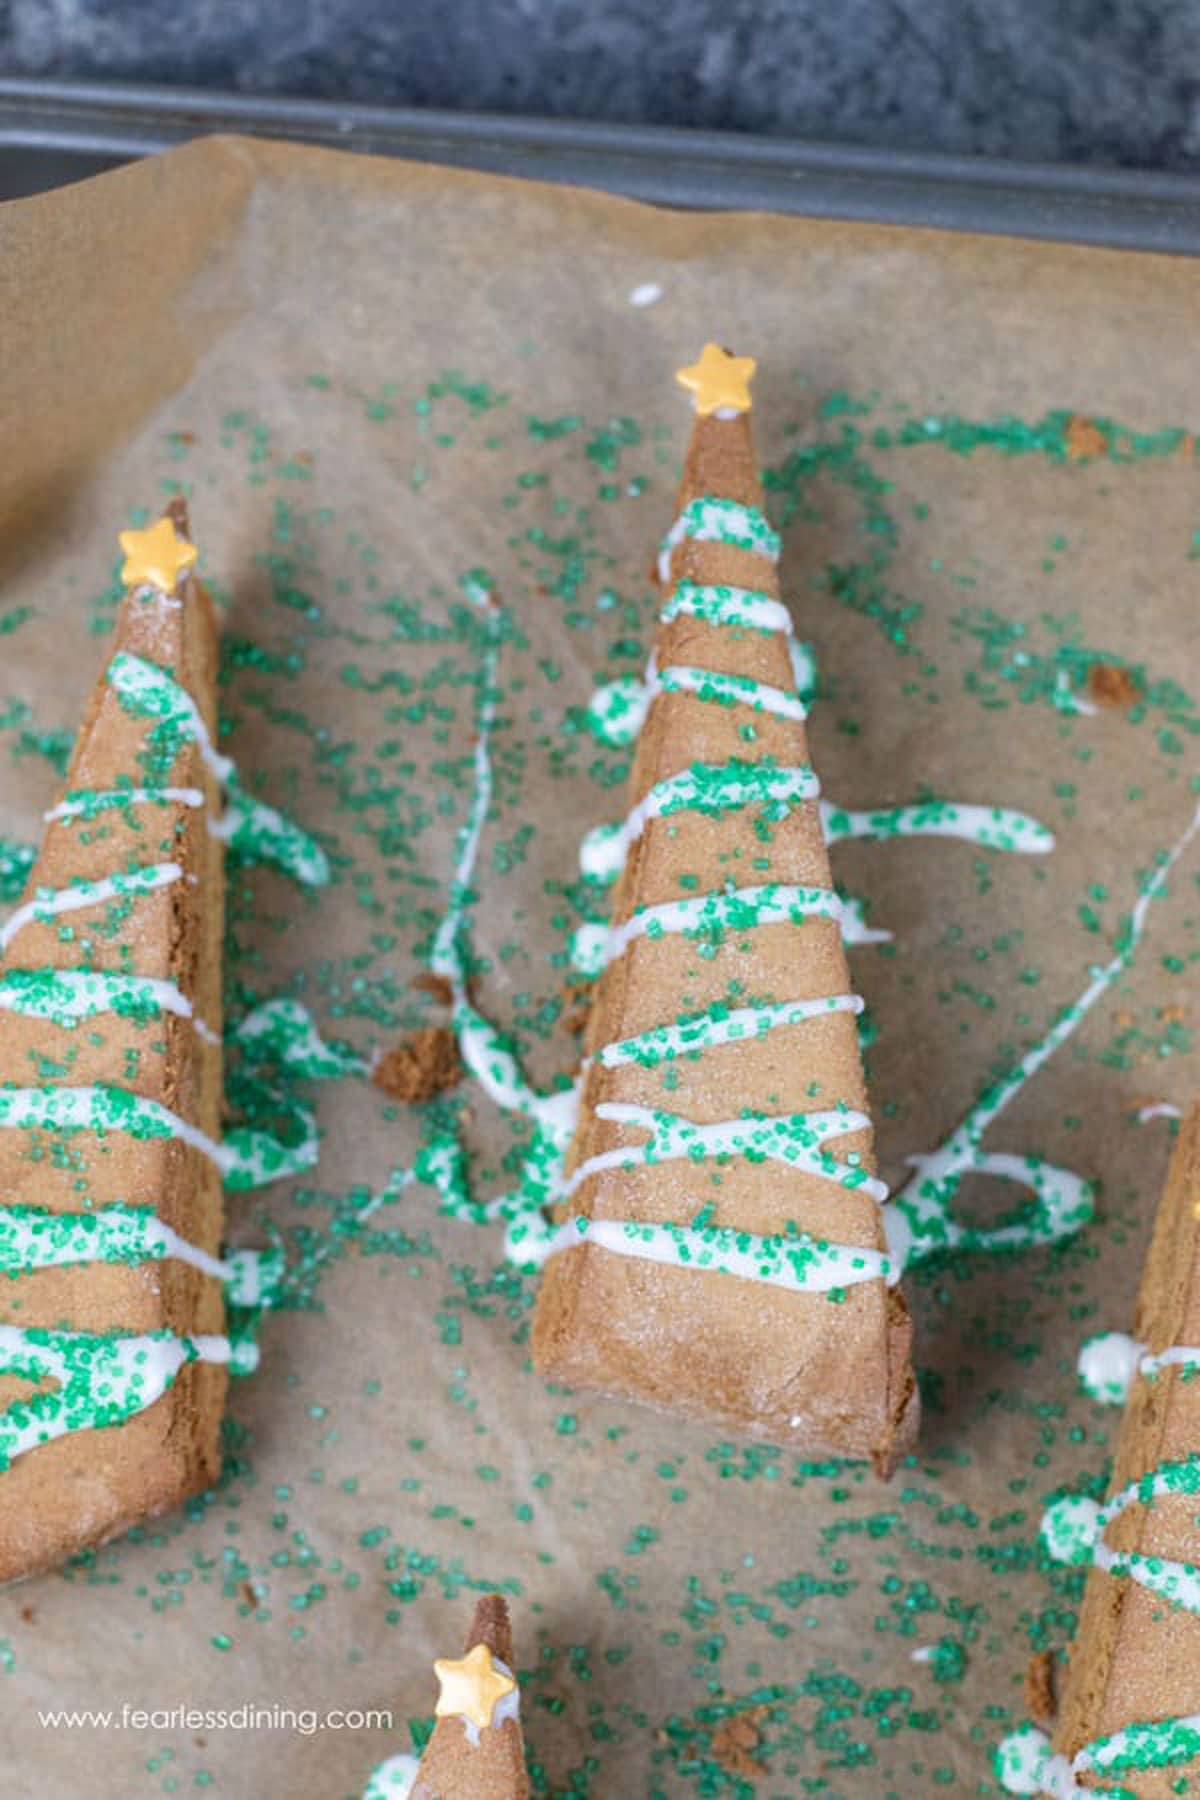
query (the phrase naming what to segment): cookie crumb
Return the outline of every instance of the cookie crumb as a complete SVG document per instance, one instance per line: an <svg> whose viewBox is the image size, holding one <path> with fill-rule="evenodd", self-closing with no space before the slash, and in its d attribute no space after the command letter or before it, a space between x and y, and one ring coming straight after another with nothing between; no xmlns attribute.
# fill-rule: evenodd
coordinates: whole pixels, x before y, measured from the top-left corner
<svg viewBox="0 0 1200 1800"><path fill-rule="evenodd" d="M767 1772L765 1764L753 1754L760 1747L761 1737L759 1721L768 1710L763 1706L756 1706L730 1715L712 1730L710 1738L711 1754L726 1772L735 1777L751 1781Z"/></svg>
<svg viewBox="0 0 1200 1800"><path fill-rule="evenodd" d="M558 1020L558 1028L570 1035L576 1035L585 1028L590 1011L594 984L577 980L567 980L560 989L560 997L563 1004Z"/></svg>
<svg viewBox="0 0 1200 1800"><path fill-rule="evenodd" d="M1107 436L1095 421L1081 415L1073 415L1068 422L1065 434L1065 443L1067 458L1072 461L1084 461L1104 456L1109 448Z"/></svg>
<svg viewBox="0 0 1200 1800"><path fill-rule="evenodd" d="M1122 708L1130 706L1139 698L1140 690L1136 679L1128 669L1119 665L1096 662L1089 666L1087 681L1089 695L1099 705L1111 708Z"/></svg>
<svg viewBox="0 0 1200 1800"><path fill-rule="evenodd" d="M1044 1650L1031 1657L1026 1668L1024 1687L1025 1709L1035 1723L1045 1729L1052 1723L1057 1713L1055 1660L1052 1651Z"/></svg>
<svg viewBox="0 0 1200 1800"><path fill-rule="evenodd" d="M444 1027L430 1027L419 1030L383 1054L373 1071L371 1079L376 1086L393 1098L412 1104L424 1102L458 1085L464 1073L453 1032Z"/></svg>
<svg viewBox="0 0 1200 1800"><path fill-rule="evenodd" d="M440 1004L450 1005L453 997L450 982L443 977L432 972L425 972L415 978L412 984L414 988L427 993Z"/></svg>

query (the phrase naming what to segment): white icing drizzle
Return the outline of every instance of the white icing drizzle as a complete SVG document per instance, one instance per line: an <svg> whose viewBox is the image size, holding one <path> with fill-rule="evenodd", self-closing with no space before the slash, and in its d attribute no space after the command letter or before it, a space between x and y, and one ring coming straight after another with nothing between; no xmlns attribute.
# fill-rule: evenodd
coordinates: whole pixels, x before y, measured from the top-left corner
<svg viewBox="0 0 1200 1800"><path fill-rule="evenodd" d="M874 1250L823 1241L801 1232L764 1236L734 1228L573 1216L556 1228L539 1215L513 1221L506 1239L506 1254L521 1267L538 1267L558 1252L589 1243L617 1255L692 1271L724 1274L797 1293L826 1293L877 1279L894 1282L898 1275L888 1257Z"/></svg>
<svg viewBox="0 0 1200 1800"><path fill-rule="evenodd" d="M1156 1102L1141 1107L1137 1114L1137 1123L1143 1124L1158 1118L1180 1119L1183 1115L1181 1108L1169 1102Z"/></svg>
<svg viewBox="0 0 1200 1800"><path fill-rule="evenodd" d="M492 800L490 741L497 701L496 673L500 650L502 613L493 606L487 588L470 580L465 584L468 597L481 612L486 636L473 758L475 782L471 804L457 841L449 904L436 934L430 960L430 968L450 985L454 1027L464 1062L499 1108L529 1116L563 1153L573 1132L578 1099L576 1086L548 1095L538 1094L524 1076L514 1052L499 1031L476 1009L469 996L467 963L462 940L479 842Z"/></svg>
<svg viewBox="0 0 1200 1800"><path fill-rule="evenodd" d="M1199 807L1185 830L1160 864L1133 906L1123 945L1008 1074L987 1089L947 1141L934 1152L908 1158L917 1172L884 1211L885 1229L892 1254L902 1265L912 1258L960 1248L998 1250L1049 1242L1074 1232L1092 1215L1092 1189L1082 1177L1036 1157L989 1153L980 1148L984 1132L1063 1043L1131 963L1143 933L1151 904L1163 891L1169 874L1200 830ZM963 1226L954 1216L953 1203L963 1176L972 1172L991 1174L1029 1189L1037 1200L1035 1222L1011 1221L986 1230Z"/></svg>
<svg viewBox="0 0 1200 1800"><path fill-rule="evenodd" d="M939 836L959 839L992 849L1029 854L1046 854L1055 848L1054 834L1032 817L1010 809L949 801L931 801L893 808L853 811L822 800L821 813L827 842L850 837L880 841L902 836Z"/></svg>
<svg viewBox="0 0 1200 1800"><path fill-rule="evenodd" d="M1200 1754L1200 1713L1157 1721L1137 1722L1086 1745L1071 1759L1053 1751L1048 1737L1032 1724L1024 1724L1000 1743L995 1754L996 1775L1007 1792L1019 1795L1046 1795L1051 1800L1076 1800L1112 1790L1080 1785L1075 1776L1087 1773L1118 1774L1125 1770L1162 1769Z"/></svg>
<svg viewBox="0 0 1200 1800"><path fill-rule="evenodd" d="M69 796L42 815L47 823L80 817L90 817L97 811L133 805L180 805L190 808L202 808L206 802L199 788L174 786L148 787L143 786L88 790L82 794Z"/></svg>
<svg viewBox="0 0 1200 1800"><path fill-rule="evenodd" d="M651 820L693 809L710 816L757 802L767 818L781 817L795 803L817 797L821 787L812 769L802 765L779 767L767 764L733 762L723 765L695 765L658 783L631 809L623 824L598 826L584 837L580 853L581 871L590 878L603 883L616 879L624 865L629 851Z"/></svg>
<svg viewBox="0 0 1200 1800"><path fill-rule="evenodd" d="M837 1012L861 1013L865 1004L858 995L844 994L815 999L773 1003L732 1009L723 1007L672 1024L654 1027L636 1036L609 1042L587 1060L609 1069L632 1064L646 1068L725 1043L751 1041L775 1029L790 1026Z"/></svg>
<svg viewBox="0 0 1200 1800"><path fill-rule="evenodd" d="M743 705L750 710L801 723L807 718L807 709L797 689L784 689L750 677L688 665L670 665L660 671L652 654L643 677L622 676L595 689L586 711L589 728L598 739L617 748L631 744L640 732L652 703L661 694L689 692L702 701L725 706Z"/></svg>
<svg viewBox="0 0 1200 1800"><path fill-rule="evenodd" d="M0 1008L69 1028L100 1013L144 1011L153 1014L170 1013L189 1020L204 1041L217 1042L217 1034L196 1015L191 1001L172 980L77 969L10 970L0 971Z"/></svg>
<svg viewBox="0 0 1200 1800"><path fill-rule="evenodd" d="M62 887L39 889L33 898L15 909L0 929L0 952L5 952L18 932L30 922L45 922L62 914L103 904L110 900L148 892L170 885L183 877L183 870L177 862L164 862L131 869L112 876L93 880L76 880Z"/></svg>
<svg viewBox="0 0 1200 1800"><path fill-rule="evenodd" d="M771 685L755 678L685 665L671 665L650 675L645 682L645 698L647 706L659 693L690 692L702 700L726 706L743 705L751 710L802 723L808 715L798 693Z"/></svg>
<svg viewBox="0 0 1200 1800"><path fill-rule="evenodd" d="M300 1075L316 1080L366 1073L367 1064L355 1052L329 1043L323 1038L308 1008L292 997L281 996L261 1004L244 1017L237 1026L234 1035L239 1045L258 1058L270 1057L285 1064Z"/></svg>
<svg viewBox="0 0 1200 1800"><path fill-rule="evenodd" d="M118 1203L87 1214L57 1214L24 1205L0 1206L0 1273L6 1274L98 1262L153 1261L170 1257L181 1261L222 1282L230 1304L244 1306L261 1304L278 1270L278 1259L273 1251L237 1250L220 1259L201 1249L164 1222L149 1208L137 1208Z"/></svg>
<svg viewBox="0 0 1200 1800"><path fill-rule="evenodd" d="M10 1404L0 1416L0 1468L34 1448L84 1426L74 1415L74 1390L81 1377L77 1359L84 1358L83 1379L89 1389L102 1374L106 1405L114 1423L145 1409L162 1397L186 1363L197 1361L246 1367L254 1346L233 1344L228 1337L209 1334L179 1336L169 1333L95 1336L91 1333L0 1325L0 1372L34 1381L54 1380L57 1390Z"/></svg>
<svg viewBox="0 0 1200 1800"><path fill-rule="evenodd" d="M119 698L139 714L176 723L190 741L194 742L204 764L219 783L226 783L235 773L233 760L218 752L212 744L208 729L192 697L160 666L128 652L118 651L109 665L107 679Z"/></svg>
<svg viewBox="0 0 1200 1800"><path fill-rule="evenodd" d="M727 930L740 931L775 923L799 923L812 918L830 919L840 926L846 943L880 942L887 934L867 929L857 911L833 890L781 884L741 887L640 908L617 925L585 925L576 932L572 941L572 959L581 972L596 973L623 954L631 943L644 936L653 938L675 934L703 935Z"/></svg>
<svg viewBox="0 0 1200 1800"><path fill-rule="evenodd" d="M233 760L216 750L201 714L190 694L162 666L127 652L118 652L111 661L106 678L124 707L134 715L170 724L196 747L203 763L225 790L226 804L223 817L209 820L209 833L253 855L271 858L304 885L322 886L330 879L329 861L323 849L275 808L250 796L242 786Z"/></svg>
<svg viewBox="0 0 1200 1800"><path fill-rule="evenodd" d="M1084 1495L1066 1496L1053 1503L1043 1515L1039 1536L1049 1555L1056 1561L1072 1565L1087 1563L1115 1577L1128 1577L1183 1610L1200 1614L1200 1567L1155 1555L1111 1549L1103 1539L1110 1524L1134 1505L1152 1506L1156 1501L1176 1495L1200 1496L1200 1456L1161 1463L1148 1473L1128 1483L1102 1505Z"/></svg>
<svg viewBox="0 0 1200 1800"><path fill-rule="evenodd" d="M713 625L749 629L765 633L783 633L791 636L792 626L790 613L784 603L763 591L733 586L720 586L680 580L669 596L659 614L661 622L667 623L682 615L698 617Z"/></svg>
<svg viewBox="0 0 1200 1800"><path fill-rule="evenodd" d="M675 1160L700 1161L708 1158L740 1157L777 1162L869 1195L881 1204L887 1197L887 1185L869 1173L859 1160L838 1161L822 1148L830 1140L870 1129L868 1115L848 1107L786 1115L757 1115L699 1125L677 1115L631 1103L600 1102L594 1110L599 1119L646 1131L646 1143L620 1146L591 1156L576 1167L562 1187L561 1198L569 1201L581 1186L595 1175L611 1169L635 1169Z"/></svg>
<svg viewBox="0 0 1200 1800"><path fill-rule="evenodd" d="M254 1186L279 1174L300 1172L317 1161L315 1132L299 1145L286 1148L268 1134L245 1130L233 1131L224 1142L217 1142L185 1118L158 1101L113 1085L97 1085L0 1088L0 1128L31 1130L84 1130L100 1133L117 1130L141 1139L174 1138L190 1146L215 1165L230 1186Z"/></svg>
<svg viewBox="0 0 1200 1800"><path fill-rule="evenodd" d="M703 542L720 542L764 556L773 563L778 560L781 546L779 536L769 525L761 510L721 496L702 496L691 501L671 527L661 546L657 568L660 582L665 586L670 584L672 555L676 546L687 539Z"/></svg>

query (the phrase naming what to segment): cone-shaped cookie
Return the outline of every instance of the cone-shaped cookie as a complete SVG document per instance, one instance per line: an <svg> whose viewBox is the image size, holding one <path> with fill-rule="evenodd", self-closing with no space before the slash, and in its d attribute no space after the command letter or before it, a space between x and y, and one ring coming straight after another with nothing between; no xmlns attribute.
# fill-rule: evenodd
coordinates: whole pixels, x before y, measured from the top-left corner
<svg viewBox="0 0 1200 1800"><path fill-rule="evenodd" d="M588 1026L580 1115L559 1216L579 1229L547 1262L533 1337L537 1366L555 1379L697 1414L815 1455L870 1457L886 1473L913 1439L917 1417L908 1316L886 1260L872 1141L842 930L846 917L832 884L794 666L792 634L774 571L780 541L767 523L751 437L747 383L754 364L711 347L680 379L693 389L697 414L674 524L659 561L664 601L624 828L600 842L601 859L620 864L608 934L588 948L602 967Z"/></svg>
<svg viewBox="0 0 1200 1800"><path fill-rule="evenodd" d="M529 1793L519 1712L519 1692L513 1670L512 1632L506 1603L500 1595L487 1595L478 1602L461 1659L439 1661L435 1665L441 1689L437 1707L438 1721L422 1756L411 1800L525 1800Z"/></svg>
<svg viewBox="0 0 1200 1800"><path fill-rule="evenodd" d="M1140 1288L1132 1336L1113 1332L1088 1341L1080 1357L1080 1373L1095 1398L1126 1402L1108 1497L1102 1506L1082 1495L1055 1501L1042 1521L1042 1543L1057 1560L1091 1565L1054 1744L1029 1726L1002 1744L996 1766L1007 1789L1020 1794L1131 1791L1141 1800L1160 1800L1200 1790L1200 1339L1200 1106L1184 1123L1174 1154Z"/></svg>
<svg viewBox="0 0 1200 1800"><path fill-rule="evenodd" d="M195 557L181 505L147 531L122 534L128 591L21 905L0 930L0 1418L0 1581L49 1566L204 1487L219 1470L218 1433L226 1384L223 1291L214 1266L223 1223L222 1179L215 1160L222 1104L221 1050L222 842L208 830L219 790L203 749L215 727L217 634L210 598L190 572ZM130 704L131 688L155 676L154 664L167 669L190 696L202 726L181 734L151 706Z"/></svg>

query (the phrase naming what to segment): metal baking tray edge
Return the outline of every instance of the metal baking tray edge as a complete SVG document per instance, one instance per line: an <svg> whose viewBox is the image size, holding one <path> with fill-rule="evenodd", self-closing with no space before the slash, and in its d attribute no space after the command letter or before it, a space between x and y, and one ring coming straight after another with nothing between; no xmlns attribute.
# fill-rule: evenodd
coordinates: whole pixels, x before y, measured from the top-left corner
<svg viewBox="0 0 1200 1800"><path fill-rule="evenodd" d="M853 147L726 133L281 99L159 87L0 78L0 200L44 190L211 132L266 136L607 190L649 202L685 208L749 209L914 226L933 226L1173 253L1200 254L1200 177L1091 167L1059 166Z"/></svg>

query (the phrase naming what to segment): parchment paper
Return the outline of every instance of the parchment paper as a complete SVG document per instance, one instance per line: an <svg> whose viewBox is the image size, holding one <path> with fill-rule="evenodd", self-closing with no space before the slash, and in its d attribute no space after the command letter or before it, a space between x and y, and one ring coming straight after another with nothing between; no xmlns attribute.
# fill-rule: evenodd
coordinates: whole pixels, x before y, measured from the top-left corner
<svg viewBox="0 0 1200 1800"><path fill-rule="evenodd" d="M258 869L236 874L229 1009L284 990L307 1000L325 1031L368 1052L445 1017L420 976L468 796L479 649L457 582L485 568L512 616L496 742L497 803L483 842L474 926L482 999L545 1084L573 1062L562 997L580 831L619 811L622 758L565 729L597 679L637 670L654 616L648 556L667 525L689 417L671 374L709 336L759 356L755 425L785 535L784 584L822 673L811 733L826 791L846 806L890 805L928 792L1026 809L1059 834L1051 858L1018 858L936 839L838 846L835 870L895 941L852 957L878 1035L869 1054L884 1172L895 1184L1104 961L1150 860L1182 833L1194 804L1197 474L1191 440L1158 433L1200 417L1195 265L1167 259L766 217L674 216L599 196L268 144L214 140L0 212L1 831L32 843L112 615L116 530L181 484L227 617L226 743L262 792L323 834L337 880L316 898ZM261 1372L233 1387L228 1472L215 1496L70 1570L0 1595L0 1745L5 1796L350 1795L433 1707L432 1656L455 1653L477 1589L510 1594L536 1792L585 1796L993 1794L989 1748L1019 1716L1029 1652L1068 1643L1081 1578L1046 1566L1033 1547L1045 1499L1103 1474L1114 1421L1077 1393L1073 1358L1088 1331L1126 1325L1172 1128L1135 1111L1194 1091L1195 853L1154 909L1136 966L991 1131L989 1149L1042 1152L1101 1181L1097 1223L1059 1252L947 1263L910 1281L927 1402L921 1455L884 1488L865 1469L800 1469L790 1457L612 1403L545 1390L526 1362L533 1281L499 1273L499 1232L439 1218L431 1189L413 1186L360 1236L331 1233L417 1151L425 1119L351 1079L310 1091L325 1137L312 1181L231 1202L234 1237L326 1258L313 1298L266 1321ZM46 1729L37 1709L40 1708L391 1707L391 1730ZM502 1191L514 1127L475 1091L461 1120L483 1194ZM1072 712L1095 661L1133 665L1142 705ZM721 1722L747 1707L739 1753Z"/></svg>

